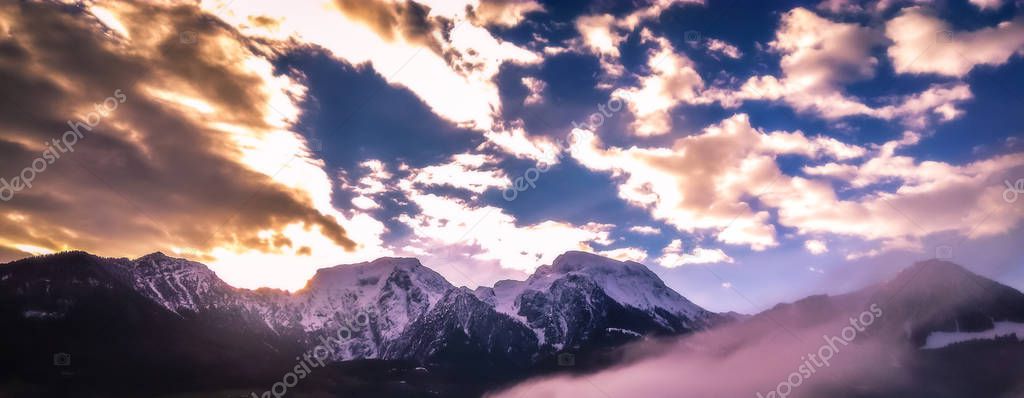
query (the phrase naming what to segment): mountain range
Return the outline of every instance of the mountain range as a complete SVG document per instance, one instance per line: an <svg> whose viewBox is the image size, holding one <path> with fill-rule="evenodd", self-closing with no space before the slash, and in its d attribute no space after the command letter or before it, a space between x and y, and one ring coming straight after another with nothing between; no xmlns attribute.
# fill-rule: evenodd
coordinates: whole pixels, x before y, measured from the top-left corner
<svg viewBox="0 0 1024 398"><path fill-rule="evenodd" d="M884 303L885 316L869 333L870 338L922 349L923 354L940 357L993 330L1024 325L1024 294L944 261L920 262L886 283L841 296L815 296L790 304L782 304L748 319L734 314L718 314L701 308L673 290L641 263L618 261L583 252L567 252L523 281L508 280L474 290L455 286L413 258L390 258L320 269L302 290L291 292L269 289L250 290L231 287L203 264L155 253L137 259L103 258L79 251L18 260L0 267L0 396L134 397L186 393L190 396L260 396L292 369L309 366L310 353L325 364L308 371L289 396L476 396L534 376L564 372L589 373L639 360L633 348L686 337L687 345L736 352L773 334L756 331L757 325L773 324L796 333L833 322L838 314L854 313L868 303ZM990 356L1024 352L1021 344L1012 338L987 349ZM1024 359L999 359L1007 367L993 374L1024 374ZM1013 390L1013 381L995 377L992 391ZM949 387L950 392L970 390L971 383ZM914 371L939 372L950 368L937 367Z"/></svg>
<svg viewBox="0 0 1024 398"><path fill-rule="evenodd" d="M582 252L567 252L539 269L525 281L500 281L492 288L469 289L455 286L413 258L383 258L370 262L320 269L303 289L292 293L270 289L250 290L231 287L203 264L156 253L132 260L102 258L79 251L25 259L0 267L0 317L4 322L3 341L20 343L8 348L19 361L1 364L0 371L37 380L53 368L46 361L55 353L69 352L75 361L89 361L88 371L105 370L95 377L101 379L129 357L137 363L131 370L137 380L151 379L158 385L172 373L201 387L240 384L283 369L290 358L312 350L332 338L327 362L362 360L404 361L434 367L446 367L487 379L526 372L564 352L584 353L617 346L644 336L687 334L730 319L699 307L665 285L658 276L639 263L618 261ZM124 350L122 359L101 353L112 343ZM217 378L207 379L199 370L206 365ZM233 368L229 375L221 376L225 367Z"/></svg>

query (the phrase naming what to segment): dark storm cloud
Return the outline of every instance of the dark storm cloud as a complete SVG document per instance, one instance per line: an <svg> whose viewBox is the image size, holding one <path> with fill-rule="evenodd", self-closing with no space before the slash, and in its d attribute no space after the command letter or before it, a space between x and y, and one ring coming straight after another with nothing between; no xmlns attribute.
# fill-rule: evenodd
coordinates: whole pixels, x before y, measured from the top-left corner
<svg viewBox="0 0 1024 398"><path fill-rule="evenodd" d="M84 13L49 4L25 2L0 6L0 27L7 27L11 34L0 36L0 137L0 177L10 179L43 154L46 144L69 129L68 120L78 121L119 90L126 99L80 138L73 149L36 176L31 188L18 192L13 199L0 203L0 244L27 244L53 250L71 247L125 256L170 247L205 249L225 245L270 251L280 248L282 241L255 235L261 230L282 228L295 222L318 228L341 247L354 248L344 229L334 219L315 210L308 195L282 185L242 164L239 146L229 134L210 125L208 117L196 115L155 96L153 92L168 92L201 100L213 108L217 123L226 123L258 139L270 127L266 121L269 99L264 78L243 66L252 49L233 30L189 7L169 7L128 3L117 4L130 37L115 35Z"/></svg>

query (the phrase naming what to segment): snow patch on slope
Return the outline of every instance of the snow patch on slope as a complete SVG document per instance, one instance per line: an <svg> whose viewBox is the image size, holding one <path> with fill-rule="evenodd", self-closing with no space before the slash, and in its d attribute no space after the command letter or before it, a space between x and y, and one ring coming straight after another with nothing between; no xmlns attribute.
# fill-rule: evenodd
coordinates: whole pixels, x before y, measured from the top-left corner
<svg viewBox="0 0 1024 398"><path fill-rule="evenodd" d="M1024 341L1024 323L1008 322L994 322L994 327L988 330L979 332L943 332L939 331L930 333L922 349L937 349L946 347L953 344L970 341L981 340L993 340L999 337L1009 336L1015 334L1018 340Z"/></svg>

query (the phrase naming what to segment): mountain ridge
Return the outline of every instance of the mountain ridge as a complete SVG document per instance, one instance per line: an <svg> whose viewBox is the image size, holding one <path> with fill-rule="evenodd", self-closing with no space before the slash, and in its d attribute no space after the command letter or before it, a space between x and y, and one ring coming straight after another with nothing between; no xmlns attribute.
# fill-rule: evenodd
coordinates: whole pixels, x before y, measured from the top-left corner
<svg viewBox="0 0 1024 398"><path fill-rule="evenodd" d="M24 259L0 266L0 349L11 354L0 358L0 381L12 375L42 386L51 382L53 352L69 352L86 367L76 368L89 382L135 391L181 391L174 379L192 387L254 385L280 379L280 371L294 367L296 359L334 338L326 358L339 372L317 373L323 384L350 377L343 369L373 369L360 383L384 377L398 384L410 374L445 374L447 396L475 396L483 390L457 391L467 377L479 383L473 388L490 389L518 378L568 370L561 366L562 354L575 354L573 373L593 371L639 359L631 347L675 341L648 337L681 336L695 348L686 355L733 351L752 344L770 347L782 342L792 343L791 329L813 338L842 329L846 314L857 314L877 302L885 313L865 334L863 343L888 343L913 355L884 367L885 372L899 372L903 362L931 378L953 369L969 373L971 368L943 364L961 361L994 361L1024 350L1024 344L1013 338L986 338L995 327L1024 325L1024 293L973 273L959 265L931 260L914 264L882 283L837 296L818 295L779 305L735 323L735 315L708 312L672 290L641 264L619 261L584 252L567 252L522 281L507 280L473 290L452 285L437 273L413 258L388 258L321 269L301 291L235 288L225 283L203 264L155 253L134 259L105 258L78 251ZM941 365L930 365L919 358L942 358ZM982 380L989 371L976 371L970 380ZM131 374L132 383L124 383L123 372ZM1024 361L1017 361L1014 369L1024 369Z"/></svg>
<svg viewBox="0 0 1024 398"><path fill-rule="evenodd" d="M136 292L178 316L203 318L204 314L237 317L241 323L258 323L273 333L302 341L305 346L315 345L317 337L340 327L354 328L353 319L368 320L363 330L352 330L351 336L330 358L337 361L365 358L432 360L445 355L434 348L409 346L411 341L430 346L429 340L409 336L426 334L415 327L430 327L435 339L456 338L480 339L485 342L467 341L465 346L488 354L497 352L494 336L472 335L465 317L457 311L471 311L493 323L516 329L518 349L502 361L519 366L567 349L574 350L621 343L621 336L608 337L612 330L632 336L683 334L705 329L720 319L719 315L699 307L665 285L658 276L641 264L617 261L588 253L571 251L559 256L551 265L543 265L525 281L502 281L495 284L499 291L505 286L514 288L500 297L488 286L472 290L452 285L440 274L413 257L384 257L371 261L320 268L302 289L292 292L276 290L237 288L226 283L204 264L155 252L133 259L100 257L81 250L19 260L0 266L0 273L28 263L48 262L106 265L98 268L114 273ZM453 324L462 324L465 336L444 336L439 334L456 334ZM473 329L499 331L494 327L476 322Z"/></svg>

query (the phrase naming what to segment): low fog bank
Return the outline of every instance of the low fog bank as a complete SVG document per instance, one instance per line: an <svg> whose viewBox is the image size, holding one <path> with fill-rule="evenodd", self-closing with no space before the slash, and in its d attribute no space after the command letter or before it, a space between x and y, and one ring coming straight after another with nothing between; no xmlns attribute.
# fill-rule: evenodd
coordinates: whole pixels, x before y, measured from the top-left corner
<svg viewBox="0 0 1024 398"><path fill-rule="evenodd" d="M963 343L938 350L920 349L928 333L939 330L989 329L996 319L1024 322L1024 294L977 276L947 262L920 263L888 283L842 296L812 296L792 304L783 304L743 321L672 340L647 340L623 347L623 360L616 366L588 375L557 375L528 380L515 386L487 395L492 398L564 398L591 397L621 398L750 397L756 398L811 397L870 397L937 398L970 397L1010 398L1024 396L1024 343L1013 337Z"/></svg>
<svg viewBox="0 0 1024 398"><path fill-rule="evenodd" d="M490 397L498 398L537 397L547 398L591 396L598 397L759 397L810 397L835 396L835 391L872 390L880 387L893 388L909 382L908 376L892 370L905 359L910 348L898 340L869 336L872 327L861 324L863 332L851 326L850 317L858 317L862 312L854 311L832 314L819 314L801 323L772 314L764 314L742 323L668 342L641 342L626 348L627 363L595 374L580 376L565 375L531 380ZM844 328L851 340L844 345Z"/></svg>

